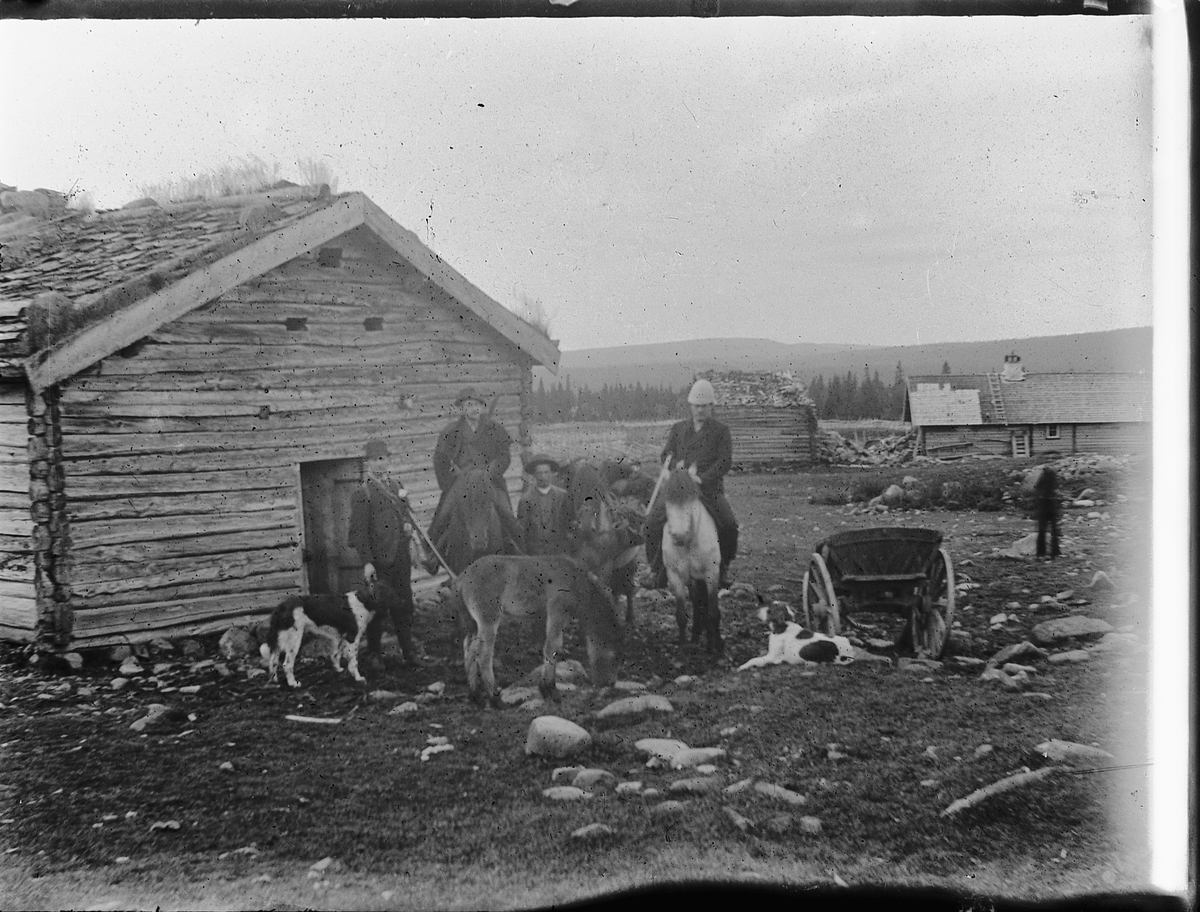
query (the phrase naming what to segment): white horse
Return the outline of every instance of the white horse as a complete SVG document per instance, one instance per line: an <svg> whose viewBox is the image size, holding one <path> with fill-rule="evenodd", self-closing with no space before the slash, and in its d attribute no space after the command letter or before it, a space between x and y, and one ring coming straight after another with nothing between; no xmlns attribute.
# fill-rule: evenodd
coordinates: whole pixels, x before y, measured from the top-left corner
<svg viewBox="0 0 1200 912"><path fill-rule="evenodd" d="M692 642L696 644L703 629L708 652L719 655L723 649L719 626L720 622L718 600L720 569L720 550L716 524L700 499L698 485L686 470L677 467L667 478L663 491L666 514L662 543L662 557L667 574L668 586L675 599L675 612L681 645L685 640L689 600L692 608Z"/></svg>

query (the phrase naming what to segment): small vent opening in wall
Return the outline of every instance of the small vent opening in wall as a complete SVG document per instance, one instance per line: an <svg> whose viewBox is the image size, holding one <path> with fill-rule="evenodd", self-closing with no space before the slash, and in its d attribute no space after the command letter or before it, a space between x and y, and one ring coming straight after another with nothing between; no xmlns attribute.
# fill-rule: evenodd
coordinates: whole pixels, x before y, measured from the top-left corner
<svg viewBox="0 0 1200 912"><path fill-rule="evenodd" d="M380 331L383 329L384 321L382 317L369 317L364 320L364 328L368 331Z"/></svg>
<svg viewBox="0 0 1200 912"><path fill-rule="evenodd" d="M317 262L320 267L330 268L339 267L342 254L342 248L327 247L319 249Z"/></svg>
<svg viewBox="0 0 1200 912"><path fill-rule="evenodd" d="M285 326L288 331L307 331L307 318L297 317L290 317L285 319Z"/></svg>

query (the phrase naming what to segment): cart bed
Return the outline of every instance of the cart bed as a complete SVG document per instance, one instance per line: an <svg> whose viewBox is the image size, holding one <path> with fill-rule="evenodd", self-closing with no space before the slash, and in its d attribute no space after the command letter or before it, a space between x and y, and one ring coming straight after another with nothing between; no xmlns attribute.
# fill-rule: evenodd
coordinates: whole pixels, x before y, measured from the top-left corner
<svg viewBox="0 0 1200 912"><path fill-rule="evenodd" d="M926 577L930 562L937 553L943 539L942 532L923 528L895 527L843 531L830 536L820 542L816 549L826 561L833 579L860 582L918 580Z"/></svg>

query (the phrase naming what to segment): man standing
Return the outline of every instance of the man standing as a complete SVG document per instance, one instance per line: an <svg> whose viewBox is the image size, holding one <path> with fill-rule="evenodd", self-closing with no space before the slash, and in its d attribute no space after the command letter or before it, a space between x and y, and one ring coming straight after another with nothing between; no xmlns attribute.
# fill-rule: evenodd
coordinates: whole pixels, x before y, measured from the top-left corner
<svg viewBox="0 0 1200 912"><path fill-rule="evenodd" d="M709 512L717 528L721 554L720 587L729 587L728 570L730 562L736 557L739 528L731 507L724 493L723 478L732 468L732 438L728 426L714 418L715 390L709 381L701 379L693 383L687 399L692 416L672 426L660 459L670 467L687 468L699 484L701 501ZM666 520L665 502L660 496L653 505L645 523L646 538L645 545L650 574L646 581L654 588L665 588L666 576L661 554L662 536Z"/></svg>
<svg viewBox="0 0 1200 912"><path fill-rule="evenodd" d="M1060 505L1057 493L1057 475L1051 466L1043 466L1038 474L1034 483L1034 502L1037 525L1036 554L1038 558L1047 557L1046 532L1050 533L1049 559L1054 559L1060 556L1059 528Z"/></svg>
<svg viewBox="0 0 1200 912"><path fill-rule="evenodd" d="M504 480L504 472L510 466L512 440L506 429L484 413L486 404L482 396L472 387L465 387L454 401L461 414L447 425L440 435L433 457L435 475L442 494L429 529L429 538L435 543L439 542L449 523L449 511L446 507L447 496L459 474L466 470L476 468L486 470L490 477L507 538L519 543L519 531Z"/></svg>
<svg viewBox="0 0 1200 912"><path fill-rule="evenodd" d="M525 471L534 476L534 485L522 496L516 519L521 528L523 546L526 554L569 554L573 520L568 492L553 483L554 477L562 468L556 461L545 455L536 455L524 464Z"/></svg>
<svg viewBox="0 0 1200 912"><path fill-rule="evenodd" d="M352 496L348 543L356 550L364 565L364 576L369 574L372 566L379 579L395 591L397 598L389 601L391 617L406 662L412 664L419 659L412 637L413 607L409 537L412 531L408 521L407 492L400 480L389 473L389 449L383 440L372 439L365 445L365 479ZM381 639L384 618L380 612L374 617L367 629L367 654L381 658Z"/></svg>

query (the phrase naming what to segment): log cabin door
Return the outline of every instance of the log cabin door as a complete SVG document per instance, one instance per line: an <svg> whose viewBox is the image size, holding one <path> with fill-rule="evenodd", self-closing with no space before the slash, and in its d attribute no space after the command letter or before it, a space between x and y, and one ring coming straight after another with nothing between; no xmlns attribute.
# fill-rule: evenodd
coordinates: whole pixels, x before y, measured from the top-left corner
<svg viewBox="0 0 1200 912"><path fill-rule="evenodd" d="M356 551L347 545L351 497L362 480L363 468L361 459L323 461L301 464L300 473L304 520L304 565L308 591L314 593L334 593L351 591L360 583L362 566Z"/></svg>

